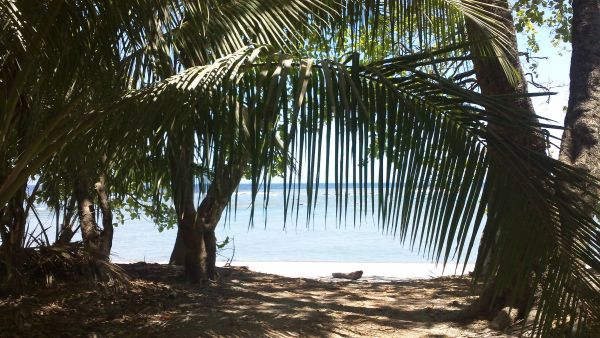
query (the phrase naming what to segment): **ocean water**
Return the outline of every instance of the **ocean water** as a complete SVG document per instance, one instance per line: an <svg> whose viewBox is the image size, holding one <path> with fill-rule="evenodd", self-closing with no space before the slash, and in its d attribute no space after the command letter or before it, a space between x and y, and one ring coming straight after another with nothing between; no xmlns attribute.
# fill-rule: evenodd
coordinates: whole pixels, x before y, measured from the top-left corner
<svg viewBox="0 0 600 338"><path fill-rule="evenodd" d="M242 183L238 193L236 210L230 209L223 217L216 231L218 242L229 237L230 243L219 252L218 261L232 260L239 262L353 262L376 263L421 263L432 262L432 258L424 251L419 252L418 245L412 250L409 243L401 243L399 236L391 230L384 229L377 223L377 213L373 214L369 211L359 219L354 220L352 191L348 193L350 203L346 217L339 220L335 211L336 195L331 187L326 195L324 187L320 188L316 207L313 212L309 223L306 217L307 209L306 194L302 193L296 222L296 210L284 223L284 191L281 184L273 185L270 190L268 207L266 213L262 207L264 192L258 194L253 224L250 225L251 185ZM176 228L159 232L157 226L147 219L140 220L126 219L125 223L115 228L112 256L112 261L123 262L141 261L167 263L176 238ZM55 232L54 225L55 219L48 209L41 205L37 209L40 218L47 228L48 237L53 237ZM474 261L474 253L469 258L469 262ZM328 206L327 215L325 208L327 199ZM474 251L478 245L477 240Z"/></svg>

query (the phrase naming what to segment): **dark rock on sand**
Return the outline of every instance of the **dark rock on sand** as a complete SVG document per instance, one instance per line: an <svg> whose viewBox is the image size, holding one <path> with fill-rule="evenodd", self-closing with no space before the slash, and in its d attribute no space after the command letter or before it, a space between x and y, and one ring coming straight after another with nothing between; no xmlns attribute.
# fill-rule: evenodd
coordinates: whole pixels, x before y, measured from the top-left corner
<svg viewBox="0 0 600 338"><path fill-rule="evenodd" d="M345 279L356 280L362 277L363 273L363 271L353 271L355 272L345 273L332 273L332 277L335 278L341 278Z"/></svg>

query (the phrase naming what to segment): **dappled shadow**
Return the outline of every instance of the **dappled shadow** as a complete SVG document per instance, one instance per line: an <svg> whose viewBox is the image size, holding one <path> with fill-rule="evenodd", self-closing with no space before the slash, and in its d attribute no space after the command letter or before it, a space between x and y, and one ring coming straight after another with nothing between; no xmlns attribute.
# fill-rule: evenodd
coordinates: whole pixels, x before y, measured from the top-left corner
<svg viewBox="0 0 600 338"><path fill-rule="evenodd" d="M456 336L455 332L487 330L484 323L453 323L446 320L472 300L468 279L448 277L430 280L389 282L378 283L319 281L308 279L290 278L253 272L240 268L219 270L220 276L218 281L205 286L192 286L182 283L178 277L182 272L174 267L150 264L127 269L135 278L127 290L111 290L88 284L61 286L46 290L39 290L29 296L0 300L0 317L10 319L0 324L0 331L19 335L81 335L93 332L101 336L171 336L175 337L218 336L238 337L261 336L400 336L408 334L419 337L433 337Z"/></svg>

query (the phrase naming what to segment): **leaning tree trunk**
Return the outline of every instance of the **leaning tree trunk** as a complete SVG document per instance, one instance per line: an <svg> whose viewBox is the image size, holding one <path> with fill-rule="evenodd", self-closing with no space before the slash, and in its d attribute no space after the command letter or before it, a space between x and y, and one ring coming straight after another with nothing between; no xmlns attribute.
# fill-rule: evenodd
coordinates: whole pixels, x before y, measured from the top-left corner
<svg viewBox="0 0 600 338"><path fill-rule="evenodd" d="M204 243L206 251L206 262L202 265L206 267L206 274L209 279L215 279L216 249L217 251L215 230L224 210L229 203L242 178L247 162L247 157L246 153L242 153L237 156L233 157L229 162L221 167L217 167L215 171L215 175L205 196L197 211L199 223L202 227L204 236Z"/></svg>
<svg viewBox="0 0 600 338"><path fill-rule="evenodd" d="M498 58L482 54L476 44L472 49L474 69L481 92L486 95L495 96L505 96L507 110L494 113L510 117L514 120L529 119L536 122L535 112L530 98L522 95L527 95L527 83L520 64L513 18L507 0L490 0L485 7L495 17L501 19L502 26L501 30L505 32L510 45L506 53L506 59L511 66L515 70L514 77L509 77L503 68ZM511 184L510 180L495 149L491 143L488 148L488 154L490 162L487 185L492 191L488 207L488 220L481 241L476 264L476 274L485 275L490 273L487 267L487 260L495 244L497 232L503 222L511 222L502 218L506 213L499 209L501 201L494 200L494 186ZM475 315L490 314L504 307L511 297L521 299L517 305L521 311L521 315L526 306L525 301L528 297L524 295L510 295L511 290L504 290L498 293L493 286L484 290L480 297L469 311ZM491 132L505 135L516 143L541 153L545 152L545 143L542 133L525 132L505 125L499 125L490 120L488 127ZM467 32L472 43L477 43L489 38L474 22L467 20ZM515 198L521 198L519 192L515 190Z"/></svg>

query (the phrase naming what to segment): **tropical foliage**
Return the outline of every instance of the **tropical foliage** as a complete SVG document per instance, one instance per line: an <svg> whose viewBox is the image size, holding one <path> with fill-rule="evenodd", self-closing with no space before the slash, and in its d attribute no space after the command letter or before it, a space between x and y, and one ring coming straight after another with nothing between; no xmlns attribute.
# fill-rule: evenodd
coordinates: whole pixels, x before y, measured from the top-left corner
<svg viewBox="0 0 600 338"><path fill-rule="evenodd" d="M3 209L2 242L22 246L23 236L10 241L20 230L15 211L26 202L23 189L32 177L42 182L39 197L58 212L74 202L72 182L107 175L113 211L122 208L147 213L166 227L178 223L188 249L209 235L197 219L203 219L205 201L211 205L210 221L213 230L242 175L252 180L253 200L262 186L268 193L272 175L284 176L286 215L299 215L301 181L305 176L309 215L318 201L320 183L335 183L337 219L345 219L349 205L359 206L358 216L376 212L380 225L443 264L451 258L467 261L491 198L501 203L504 222L493 222L498 215L487 214L489 228L499 235L489 254L490 272L485 281L499 288L507 285L523 291L531 281L542 286L534 332L547 333L557 321L581 328L598 321L599 262L598 225L592 216L573 206L567 194L556 194L565 182L581 187L598 182L593 178L518 143L511 136L486 126L491 123L533 136L539 128L555 128L521 118L517 107L506 107L502 99L484 96L470 88L471 50L479 50L478 56L499 57L508 75L513 72L503 58L507 40L493 16L477 1L322 1L312 0L258 1L55 1L45 2L12 0L0 3L0 90L2 94L0 148L0 205ZM465 35L465 19L474 21L489 38L471 39ZM188 208L195 181L209 198ZM499 167L505 180L486 181L490 164ZM186 253L186 269L193 258L202 264L202 246ZM495 148L494 162L490 161L488 149Z"/></svg>

